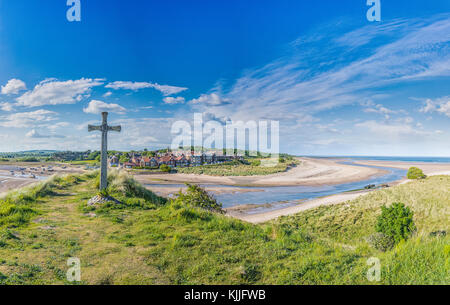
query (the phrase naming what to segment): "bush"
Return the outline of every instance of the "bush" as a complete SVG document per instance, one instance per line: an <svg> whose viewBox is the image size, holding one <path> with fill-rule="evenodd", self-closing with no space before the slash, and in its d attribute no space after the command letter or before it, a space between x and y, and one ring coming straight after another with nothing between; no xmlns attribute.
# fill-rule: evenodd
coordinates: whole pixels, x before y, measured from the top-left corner
<svg viewBox="0 0 450 305"><path fill-rule="evenodd" d="M420 169L416 167L412 167L408 170L407 177L409 179L422 179L426 178L426 176L421 169Z"/></svg>
<svg viewBox="0 0 450 305"><path fill-rule="evenodd" d="M382 214L378 218L376 226L376 231L390 237L397 243L403 240L407 240L416 229L413 220L413 212L407 207L402 203L394 203L389 207L382 206Z"/></svg>
<svg viewBox="0 0 450 305"><path fill-rule="evenodd" d="M261 166L261 160L253 160L251 163L251 165L255 167L260 166Z"/></svg>
<svg viewBox="0 0 450 305"><path fill-rule="evenodd" d="M171 167L165 164L163 164L160 166L160 170L163 172L167 172L168 174L171 170Z"/></svg>
<svg viewBox="0 0 450 305"><path fill-rule="evenodd" d="M209 194L202 188L196 185L187 184L188 187L186 193L180 191L175 200L172 200L172 204L177 205L185 205L193 207L199 207L206 210L210 211L214 211L218 212L223 213L222 206L221 204L217 202L215 198Z"/></svg>
<svg viewBox="0 0 450 305"><path fill-rule="evenodd" d="M34 157L25 157L17 159L16 158L16 162L40 162L40 160Z"/></svg>
<svg viewBox="0 0 450 305"><path fill-rule="evenodd" d="M391 237L379 232L373 234L367 238L367 242L376 249L384 252L389 250L392 249L395 244L394 239Z"/></svg>

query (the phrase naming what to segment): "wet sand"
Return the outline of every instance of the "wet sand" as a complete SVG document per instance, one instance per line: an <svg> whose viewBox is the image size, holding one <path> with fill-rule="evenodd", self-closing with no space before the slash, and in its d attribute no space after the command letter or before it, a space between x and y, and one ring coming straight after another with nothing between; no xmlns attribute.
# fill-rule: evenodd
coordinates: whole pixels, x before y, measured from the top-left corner
<svg viewBox="0 0 450 305"><path fill-rule="evenodd" d="M42 181L42 179L29 178L31 174L45 178L57 174L66 175L64 174L81 173L85 171L75 167L63 166L67 168L63 168L62 166L56 166L52 164L52 170L48 171L49 164L37 163L14 163L10 164L1 164L0 175L0 196L4 196L8 192L12 190L21 188ZM21 175L21 171L16 168L25 168L24 175ZM14 169L15 176L11 175L11 169ZM46 169L44 172L42 169L44 166ZM30 170L30 168L34 168L36 170Z"/></svg>

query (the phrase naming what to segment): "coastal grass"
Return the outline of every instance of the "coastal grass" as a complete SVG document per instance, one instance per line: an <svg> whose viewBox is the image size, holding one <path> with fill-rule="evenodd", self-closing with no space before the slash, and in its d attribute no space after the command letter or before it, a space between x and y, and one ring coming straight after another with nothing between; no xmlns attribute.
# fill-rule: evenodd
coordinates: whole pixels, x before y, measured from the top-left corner
<svg viewBox="0 0 450 305"><path fill-rule="evenodd" d="M81 258L82 284L449 284L450 252L450 238L445 234L449 229L450 177L438 176L383 190L375 191L366 196L335 206L322 207L260 225L254 225L187 205L158 199L121 171L110 175L110 193L125 203L121 205L87 207L87 201L97 194L97 174L52 179L47 185L14 192L7 196L10 203L29 208L34 211L23 224L5 223L0 227L0 284L71 284L66 281L67 259L71 257ZM383 205L389 205L394 202L402 202L413 210L417 231L411 239L400 243L391 250L384 252L373 249L365 239L375 231L375 223ZM366 275L368 269L367 260L371 257L379 257L382 269L381 282L369 282ZM31 201L23 201L19 194L33 193ZM138 205L128 204L132 201L142 203Z"/></svg>

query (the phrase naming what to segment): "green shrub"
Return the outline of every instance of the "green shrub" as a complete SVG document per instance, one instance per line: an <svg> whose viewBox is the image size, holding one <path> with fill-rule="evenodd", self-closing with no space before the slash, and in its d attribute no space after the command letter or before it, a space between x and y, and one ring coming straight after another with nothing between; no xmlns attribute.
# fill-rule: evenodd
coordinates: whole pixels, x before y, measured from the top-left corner
<svg viewBox="0 0 450 305"><path fill-rule="evenodd" d="M367 242L373 247L376 249L384 252L389 250L392 249L395 244L394 239L391 237L379 232L378 232L371 235L367 238Z"/></svg>
<svg viewBox="0 0 450 305"><path fill-rule="evenodd" d="M40 160L35 157L25 157L17 159L16 158L16 162L40 162Z"/></svg>
<svg viewBox="0 0 450 305"><path fill-rule="evenodd" d="M413 221L413 212L407 207L402 203L394 203L389 207L382 206L382 214L378 217L376 227L376 231L382 233L388 237L391 237L396 244L402 240L407 240L416 229L415 225Z"/></svg>
<svg viewBox="0 0 450 305"><path fill-rule="evenodd" d="M163 164L160 166L160 170L163 172L169 172L171 171L171 167L165 164Z"/></svg>
<svg viewBox="0 0 450 305"><path fill-rule="evenodd" d="M172 200L172 205L185 205L193 207L199 207L206 210L218 212L223 213L222 205L216 201L216 199L212 196L205 190L197 185L193 185L187 184L187 189L186 194L180 191L176 199Z"/></svg>
<svg viewBox="0 0 450 305"><path fill-rule="evenodd" d="M253 160L251 163L252 166L256 167L261 165L261 160Z"/></svg>
<svg viewBox="0 0 450 305"><path fill-rule="evenodd" d="M107 189L103 189L99 191L98 194L98 195L103 198L107 198L111 195L109 195L109 191Z"/></svg>
<svg viewBox="0 0 450 305"><path fill-rule="evenodd" d="M426 178L426 176L421 169L420 169L416 167L412 167L408 170L407 177L409 179L422 179Z"/></svg>

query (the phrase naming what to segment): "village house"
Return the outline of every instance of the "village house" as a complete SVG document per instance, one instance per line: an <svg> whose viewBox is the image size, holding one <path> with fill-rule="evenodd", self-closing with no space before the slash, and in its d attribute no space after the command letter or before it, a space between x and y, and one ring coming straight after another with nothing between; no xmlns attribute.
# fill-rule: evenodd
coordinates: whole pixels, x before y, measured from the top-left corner
<svg viewBox="0 0 450 305"><path fill-rule="evenodd" d="M153 157L142 157L140 161L140 166L143 167L159 167L160 163L158 159L159 158Z"/></svg>
<svg viewBox="0 0 450 305"><path fill-rule="evenodd" d="M183 151L175 151L177 152L161 153L154 157L148 156L143 156L137 153L133 153L128 162L123 163L123 167L128 169L135 168L157 168L164 164L174 168L179 167L200 166L206 164L217 164L231 161L235 159L240 159L243 157L224 155L222 151L212 151L197 153L194 151L187 152ZM119 159L116 155L109 159L110 166L119 166Z"/></svg>
<svg viewBox="0 0 450 305"><path fill-rule="evenodd" d="M129 162L125 162L123 165L123 168L130 169L134 168L135 167L137 166L133 163Z"/></svg>
<svg viewBox="0 0 450 305"><path fill-rule="evenodd" d="M179 167L188 167L190 163L188 159L186 158L184 154L183 155L176 157L175 156L176 166Z"/></svg>
<svg viewBox="0 0 450 305"><path fill-rule="evenodd" d="M159 163L160 165L164 164L172 167L176 167L176 158L175 156L171 154L168 154L160 158L159 159Z"/></svg>
<svg viewBox="0 0 450 305"><path fill-rule="evenodd" d="M111 167L119 167L119 159L118 157L114 155L115 156L110 157L108 161L108 165Z"/></svg>

